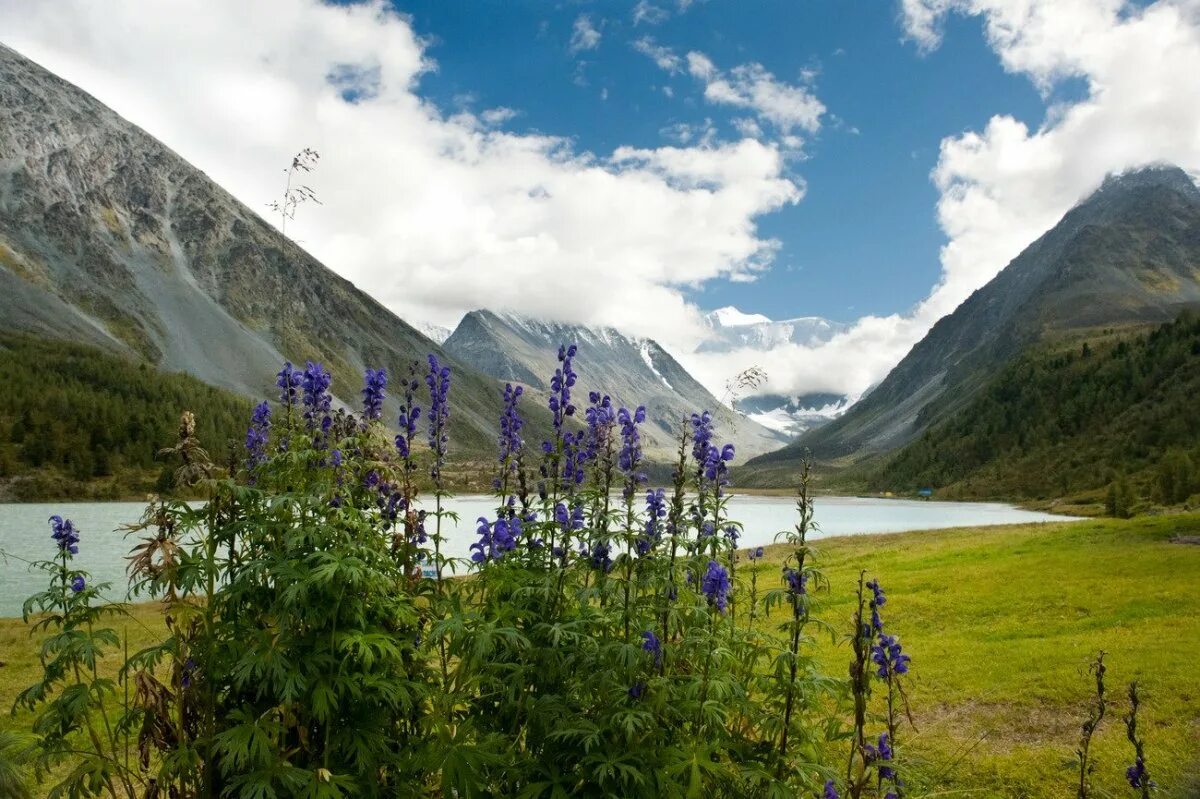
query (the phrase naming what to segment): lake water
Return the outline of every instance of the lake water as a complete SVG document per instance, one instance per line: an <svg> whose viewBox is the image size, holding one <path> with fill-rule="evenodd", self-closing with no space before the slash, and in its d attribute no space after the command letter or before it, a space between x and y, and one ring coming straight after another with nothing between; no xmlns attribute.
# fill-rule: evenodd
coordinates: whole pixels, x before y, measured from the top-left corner
<svg viewBox="0 0 1200 799"><path fill-rule="evenodd" d="M137 521L145 507L144 503L54 503L0 504L0 550L8 555L0 560L0 617L20 615L22 601L44 585L44 575L30 571L25 562L46 559L55 553L47 519L54 513L70 518L81 532L81 553L76 559L77 567L92 573L94 581L110 581L119 593L125 591L124 558L134 542L116 531L121 525ZM816 502L816 519L821 528L812 538L968 526L1063 521L1068 517L1024 510L1000 503L961 503L842 497L819 497ZM794 501L786 497L735 496L729 501L730 516L746 525L739 547L771 544L777 533L794 525ZM494 498L482 495L457 497L450 506L462 518L458 526L444 521L445 554L451 557L466 557L475 538L476 518L494 513Z"/></svg>

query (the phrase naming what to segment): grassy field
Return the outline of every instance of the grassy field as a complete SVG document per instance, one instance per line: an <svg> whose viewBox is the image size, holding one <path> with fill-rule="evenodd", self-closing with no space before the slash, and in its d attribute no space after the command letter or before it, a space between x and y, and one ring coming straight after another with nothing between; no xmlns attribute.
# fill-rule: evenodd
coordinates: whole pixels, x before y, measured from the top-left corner
<svg viewBox="0 0 1200 799"><path fill-rule="evenodd" d="M909 692L917 731L908 731L901 743L910 762L911 796L1073 797L1073 756L1091 685L1086 665L1099 649L1108 651L1110 711L1093 747L1100 763L1094 779L1099 796L1132 796L1122 777L1131 756L1121 721L1126 683L1136 678L1145 692L1142 719L1151 771L1169 797L1200 796L1200 616L1195 609L1200 584L1200 545L1172 541L1177 537L1200 536L1200 514L971 529L832 539L819 543L820 564L830 582L819 616L845 630L853 614L853 591L860 568L880 578L888 592L887 623L914 659ZM17 691L32 680L37 661L21 621L3 618L0 629L0 710L9 708ZM132 648L149 640L160 625L152 607L141 606L128 624ZM820 652L830 674L844 675L849 655L846 645L825 640ZM782 548L772 548L761 568L760 587L770 582L777 570ZM2 716L0 729L26 726L26 719Z"/></svg>

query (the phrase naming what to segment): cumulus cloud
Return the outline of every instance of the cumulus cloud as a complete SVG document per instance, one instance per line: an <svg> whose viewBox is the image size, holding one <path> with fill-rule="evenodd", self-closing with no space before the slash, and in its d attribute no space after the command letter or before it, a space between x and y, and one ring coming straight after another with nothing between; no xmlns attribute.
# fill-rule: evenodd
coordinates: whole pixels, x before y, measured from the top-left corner
<svg viewBox="0 0 1200 799"><path fill-rule="evenodd" d="M309 178L323 201L288 224L288 232L325 263L408 320L452 325L469 308L490 307L561 320L618 326L634 334L654 336L675 351L687 351L700 333L699 315L682 293L709 280L750 277L768 265L779 244L756 231L757 218L801 199L802 190L775 144L751 140L653 148L621 147L610 153L581 152L569 139L495 128L511 116L504 108L476 114L467 105L447 113L420 95L420 81L436 64L412 23L384 2L338 6L315 0L181 0L168 4L121 0L98 4L85 0L0 0L0 25L4 42L85 89L177 151L252 208L260 210L280 191L280 170L300 147L312 146L322 155L320 169Z"/></svg>
<svg viewBox="0 0 1200 799"><path fill-rule="evenodd" d="M595 27L589 15L581 14L575 20L569 45L570 53L577 53L596 49L600 44L602 36L600 30Z"/></svg>
<svg viewBox="0 0 1200 799"><path fill-rule="evenodd" d="M781 82L758 62L736 66L726 74L717 69L711 60L700 53L692 52L687 55L689 72L705 84L704 93L706 99L715 104L724 104L750 110L785 134L790 134L797 129L813 134L820 128L821 118L827 108L806 86Z"/></svg>

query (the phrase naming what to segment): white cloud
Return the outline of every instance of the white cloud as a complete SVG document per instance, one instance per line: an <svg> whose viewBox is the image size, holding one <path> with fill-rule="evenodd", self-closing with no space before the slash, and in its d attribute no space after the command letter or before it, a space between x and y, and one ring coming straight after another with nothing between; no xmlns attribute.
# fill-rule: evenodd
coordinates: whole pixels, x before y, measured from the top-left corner
<svg viewBox="0 0 1200 799"><path fill-rule="evenodd" d="M798 129L812 134L819 130L822 116L826 110L824 104L805 86L789 84L778 80L759 63L749 63L737 66L726 74L717 69L710 59L698 52L690 52L687 56L690 74L705 83L705 98L711 102L751 110L786 135Z"/></svg>
<svg viewBox="0 0 1200 799"><path fill-rule="evenodd" d="M487 126L498 126L518 116L519 112L511 108L502 106L488 109L480 113L480 118Z"/></svg>
<svg viewBox="0 0 1200 799"><path fill-rule="evenodd" d="M671 74L677 74L683 71L683 60L668 47L657 44L652 36L644 36L631 42L633 49L652 59L659 68Z"/></svg>
<svg viewBox="0 0 1200 799"><path fill-rule="evenodd" d="M656 25L660 24L668 19L670 15L665 9L654 5L647 0L639 0L631 13L631 18L634 26L644 23L650 25Z"/></svg>
<svg viewBox="0 0 1200 799"><path fill-rule="evenodd" d="M280 169L301 146L315 147L323 158L310 180L324 204L303 211L287 229L322 261L410 321L453 324L464 310L485 306L549 318L618 326L634 334L654 336L676 352L689 350L699 333L698 313L681 292L713 280L751 277L769 263L779 244L757 233L757 218L801 199L803 187L785 172L784 157L775 145L758 141L656 148L620 147L611 154L582 152L568 139L495 129L509 111L500 108L477 114L465 107L448 114L417 93L422 74L437 67L410 22L382 1L341 7L316 0L180 0L167 4L120 0L97 4L87 0L0 0L0 29L6 43L86 90L167 144L260 213L279 190ZM356 102L343 98L348 86Z"/></svg>
<svg viewBox="0 0 1200 799"><path fill-rule="evenodd" d="M602 36L600 30L595 27L589 15L581 14L575 20L569 45L569 49L571 53L594 50L599 46Z"/></svg>
<svg viewBox="0 0 1200 799"><path fill-rule="evenodd" d="M797 131L813 135L819 131L826 108L810 88L817 72L810 69L802 71L802 79L806 85L790 84L779 80L760 64L752 62L736 66L725 73L705 54L698 51L689 51L683 59L669 48L658 44L650 37L642 37L632 43L634 49L652 59L659 68L671 74L681 73L686 67L687 72L704 86L704 97L710 104L731 106L752 112L758 120L735 119L735 126L742 135L765 136L760 122L770 124L779 135L779 141L786 150L799 151L804 143Z"/></svg>

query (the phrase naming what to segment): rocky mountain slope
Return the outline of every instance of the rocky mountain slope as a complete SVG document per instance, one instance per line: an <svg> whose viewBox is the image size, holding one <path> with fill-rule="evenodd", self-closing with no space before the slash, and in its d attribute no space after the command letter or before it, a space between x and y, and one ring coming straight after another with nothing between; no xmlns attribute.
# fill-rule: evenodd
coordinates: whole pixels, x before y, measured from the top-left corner
<svg viewBox="0 0 1200 799"><path fill-rule="evenodd" d="M615 403L628 406L644 405L649 415L644 435L646 453L669 461L681 420L696 411L709 410L716 416L720 438L734 442L743 458L783 446L784 437L728 410L653 340L628 337L610 328L596 328L544 322L481 310L468 313L445 343L446 349L458 359L497 379L517 382L544 392L556 365L556 350L560 343L576 343L579 349L576 361L581 399L592 389L611 395Z"/></svg>
<svg viewBox="0 0 1200 799"><path fill-rule="evenodd" d="M381 365L398 375L431 352L450 363L457 373L452 398L451 430L460 453L490 453L501 396L495 381L457 361L439 346L305 252L172 151L89 95L0 45L0 321L6 329L88 343L254 397L268 394L281 361L321 360L334 373L334 388L345 401L356 403L363 367ZM532 436L549 416L530 407Z"/></svg>
<svg viewBox="0 0 1200 799"><path fill-rule="evenodd" d="M1024 251L997 276L931 329L880 385L836 421L808 433L784 449L757 459L755 466L782 479L807 448L820 460L859 458L899 447L968 403L996 370L1037 342L1057 339L1091 329L1167 322L1176 318L1183 309L1200 304L1200 191L1184 171L1171 167L1152 167L1112 178Z"/></svg>

